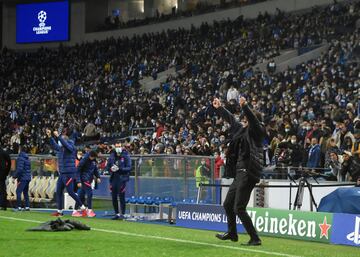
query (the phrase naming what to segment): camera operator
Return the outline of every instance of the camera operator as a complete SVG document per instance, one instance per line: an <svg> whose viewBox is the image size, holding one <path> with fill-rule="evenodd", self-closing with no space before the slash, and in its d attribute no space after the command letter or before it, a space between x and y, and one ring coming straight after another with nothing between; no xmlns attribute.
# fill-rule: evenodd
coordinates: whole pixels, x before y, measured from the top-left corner
<svg viewBox="0 0 360 257"><path fill-rule="evenodd" d="M298 167L302 165L304 152L302 147L301 146L297 141L297 137L296 135L292 135L290 139L290 143L289 141L280 143L279 146L289 149L290 156L289 157L289 164L293 167Z"/></svg>
<svg viewBox="0 0 360 257"><path fill-rule="evenodd" d="M352 156L351 152L347 151L344 151L343 158L342 168L341 171L342 181L345 181L346 175L349 174L349 180L355 182L356 180L360 175L360 163Z"/></svg>
<svg viewBox="0 0 360 257"><path fill-rule="evenodd" d="M337 153L334 151L332 152L330 152L330 159L328 163L326 164L324 168L328 168L331 170L329 171L325 171L324 174L326 176L326 180L331 181L337 181L338 174L340 174L341 167L341 163L339 161Z"/></svg>

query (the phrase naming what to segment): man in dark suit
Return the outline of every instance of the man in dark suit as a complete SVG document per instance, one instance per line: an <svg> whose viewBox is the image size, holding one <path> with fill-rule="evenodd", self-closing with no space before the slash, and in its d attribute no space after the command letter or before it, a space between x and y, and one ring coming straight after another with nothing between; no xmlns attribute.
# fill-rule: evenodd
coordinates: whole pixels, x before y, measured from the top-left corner
<svg viewBox="0 0 360 257"><path fill-rule="evenodd" d="M246 210L252 190L259 181L261 172L263 167L263 150L262 143L266 133L261 117L260 113L254 112L250 109L245 98L243 96L238 100L243 111L244 115L240 122L236 121L235 117L226 109L222 105L218 98L213 99L213 106L216 110L217 115L222 118L230 124L230 129L231 139L229 144L229 148L226 160L225 176L235 178L230 187L224 202L224 206L228 222L228 231L223 234L218 234L215 236L221 240L238 241L236 225L236 215L238 215L243 225L250 237L250 241L244 245L261 245L261 241L255 229L251 219Z"/></svg>
<svg viewBox="0 0 360 257"><path fill-rule="evenodd" d="M10 170L11 166L11 160L9 154L2 150L4 149L0 148L0 210L6 210L7 206L7 199L6 188L6 184L5 182Z"/></svg>

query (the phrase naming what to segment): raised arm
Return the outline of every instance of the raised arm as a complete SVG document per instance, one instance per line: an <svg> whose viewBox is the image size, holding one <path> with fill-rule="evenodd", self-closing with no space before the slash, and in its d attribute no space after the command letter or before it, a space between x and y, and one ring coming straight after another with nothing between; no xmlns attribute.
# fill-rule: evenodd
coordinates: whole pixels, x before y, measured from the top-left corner
<svg viewBox="0 0 360 257"><path fill-rule="evenodd" d="M249 134L254 138L261 138L265 136L265 129L263 124L258 119L253 112L249 107L244 97L241 97L239 103L240 101L240 106L241 106L244 113L248 121L249 129Z"/></svg>
<svg viewBox="0 0 360 257"><path fill-rule="evenodd" d="M66 149L71 152L75 151L76 150L74 144L69 143L69 141L65 140L61 135L57 138L59 138L59 140L65 149Z"/></svg>
<svg viewBox="0 0 360 257"><path fill-rule="evenodd" d="M226 108L223 107L219 99L218 98L214 98L213 103L213 107L216 109L216 113L231 125L231 130L236 130L241 128L242 126L240 122L236 121L236 120L233 114L229 112Z"/></svg>
<svg viewBox="0 0 360 257"><path fill-rule="evenodd" d="M53 137L51 137L50 140L50 146L54 149L52 150L59 151L61 150L61 147L58 145Z"/></svg>
<svg viewBox="0 0 360 257"><path fill-rule="evenodd" d="M49 139L50 143L50 147L51 146L53 150L58 151L62 150L61 149L60 147L56 142L55 140L52 136L52 134L51 130L47 129L46 130L46 134Z"/></svg>

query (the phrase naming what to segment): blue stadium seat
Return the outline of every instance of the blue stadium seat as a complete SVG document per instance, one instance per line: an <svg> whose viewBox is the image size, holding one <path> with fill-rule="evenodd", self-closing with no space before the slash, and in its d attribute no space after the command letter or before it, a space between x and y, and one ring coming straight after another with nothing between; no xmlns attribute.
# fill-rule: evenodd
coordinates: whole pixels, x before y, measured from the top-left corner
<svg viewBox="0 0 360 257"><path fill-rule="evenodd" d="M145 199L145 204L150 205L154 204L154 200L152 196L147 196Z"/></svg>
<svg viewBox="0 0 360 257"><path fill-rule="evenodd" d="M137 200L137 203L140 204L144 204L145 202L145 197L143 196L139 196Z"/></svg>
<svg viewBox="0 0 360 257"><path fill-rule="evenodd" d="M157 196L158 197L154 197L153 202L155 205L160 205L162 200L161 197Z"/></svg>
<svg viewBox="0 0 360 257"><path fill-rule="evenodd" d="M139 199L135 196L131 196L131 198L129 198L129 203L134 204L136 204L138 200Z"/></svg>
<svg viewBox="0 0 360 257"><path fill-rule="evenodd" d="M164 197L161 202L162 203L167 203L165 204L169 203L169 204L173 202L174 202L174 198L171 196L169 197Z"/></svg>

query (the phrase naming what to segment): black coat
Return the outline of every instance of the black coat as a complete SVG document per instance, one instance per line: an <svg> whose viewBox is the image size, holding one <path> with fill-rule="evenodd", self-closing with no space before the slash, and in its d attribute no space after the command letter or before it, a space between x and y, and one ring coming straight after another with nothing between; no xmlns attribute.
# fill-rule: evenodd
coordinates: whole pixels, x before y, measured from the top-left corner
<svg viewBox="0 0 360 257"><path fill-rule="evenodd" d="M241 123L235 120L234 116L226 109L222 107L217 109L217 114L230 124L230 131L231 137L226 158L225 177L230 177L235 178L237 169L239 169L238 158L240 154L239 150L249 152L245 160L239 160L244 162L244 168L246 168L248 175L258 183L264 165L263 152L263 141L266 135L266 131L263 123L259 121L251 110L248 105L244 105L242 109L248 120L248 127L243 127Z"/></svg>
<svg viewBox="0 0 360 257"><path fill-rule="evenodd" d="M11 166L11 159L8 153L7 153L0 148L0 180L5 180L9 173Z"/></svg>

